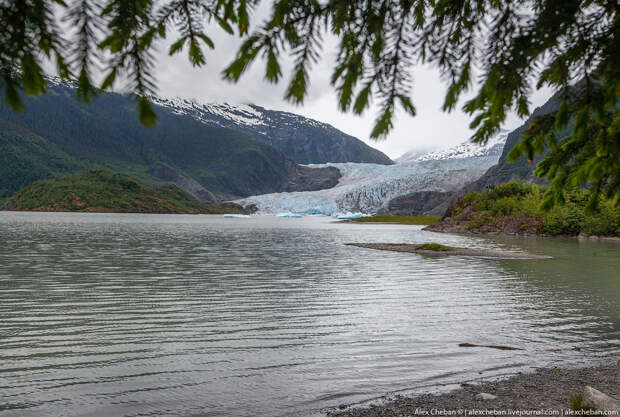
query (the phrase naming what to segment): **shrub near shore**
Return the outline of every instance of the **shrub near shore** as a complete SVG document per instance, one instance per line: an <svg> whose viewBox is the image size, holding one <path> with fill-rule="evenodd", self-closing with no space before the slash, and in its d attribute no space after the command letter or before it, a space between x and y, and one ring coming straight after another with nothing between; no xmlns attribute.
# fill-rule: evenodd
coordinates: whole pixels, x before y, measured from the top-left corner
<svg viewBox="0 0 620 417"><path fill-rule="evenodd" d="M606 236L620 236L620 207L614 206L613 202L601 197L598 206L590 211L586 207L591 193L584 189L565 190L563 194L564 202L547 211L542 209L544 194L548 187L516 181L512 181L483 192L470 192L450 207L436 229L446 228L448 222L455 226L465 227L467 231L486 233L501 232L505 229L518 230L522 230L523 234L572 235L584 234Z"/></svg>

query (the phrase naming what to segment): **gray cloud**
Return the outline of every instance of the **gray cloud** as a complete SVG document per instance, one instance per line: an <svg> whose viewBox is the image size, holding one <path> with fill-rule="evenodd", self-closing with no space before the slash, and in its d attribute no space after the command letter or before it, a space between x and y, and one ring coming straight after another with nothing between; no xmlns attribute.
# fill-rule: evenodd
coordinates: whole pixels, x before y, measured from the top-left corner
<svg viewBox="0 0 620 417"><path fill-rule="evenodd" d="M326 36L323 47L323 59L311 70L309 95L302 106L296 106L286 102L283 98L291 64L290 60L283 60L283 78L279 84L274 85L264 80L264 67L261 62L256 62L237 84L222 80L221 72L233 59L239 45L239 40L216 29L213 34L216 49L207 53L207 66L193 69L186 57L186 52L171 57L165 52L167 48L162 45L157 57L158 67L156 71L160 95L168 97L194 98L206 102L252 103L268 108L293 112L331 124L341 130L352 135L381 150L391 157L396 157L411 149L426 150L449 147L467 140L474 133L468 128L471 118L459 109L447 114L441 110L446 87L440 79L438 71L430 67L418 66L411 68L414 80L412 97L419 114L415 118L402 113L397 113L393 131L384 141L373 141L369 139L377 108L371 108L361 116L343 113L338 110L336 96L329 82L337 44L336 38ZM542 104L550 95L550 91L539 91L533 97L534 106ZM514 128L523 122L512 113L505 123L505 128ZM267 7L258 11L258 16L266 16Z"/></svg>

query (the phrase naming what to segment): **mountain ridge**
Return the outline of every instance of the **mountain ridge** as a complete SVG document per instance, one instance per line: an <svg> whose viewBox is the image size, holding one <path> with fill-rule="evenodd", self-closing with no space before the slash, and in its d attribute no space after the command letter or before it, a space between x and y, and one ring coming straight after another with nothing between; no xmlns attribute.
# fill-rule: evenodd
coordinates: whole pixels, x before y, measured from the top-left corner
<svg viewBox="0 0 620 417"><path fill-rule="evenodd" d="M155 104L171 109L176 114L187 115L207 125L236 129L249 134L257 139L265 142L281 151L295 162L301 164L335 163L342 162L375 163L389 165L394 163L389 157L358 139L341 131L329 124L286 111L272 110L253 104L204 103L191 99L150 97Z"/></svg>
<svg viewBox="0 0 620 417"><path fill-rule="evenodd" d="M524 123L509 132L504 131L500 136L504 136L505 141L496 163L489 167L480 177L451 193L425 193L415 192L404 195L390 201L386 214L398 215L409 214L422 214L425 210L430 213L441 214L461 196L473 191L482 191L513 180L520 180L532 183L544 184L546 180L533 175L537 163L542 159L544 155L537 155L531 163L523 156L514 162L509 162L507 157L509 152L519 143L523 135L529 126L537 117L556 111L562 99L559 92L550 97L544 104L536 108ZM557 134L561 136L568 134L569 130ZM435 206L429 209L429 201Z"/></svg>
<svg viewBox="0 0 620 417"><path fill-rule="evenodd" d="M501 130L497 135L492 138L484 145L473 143L469 140L448 148L429 152L421 152L414 150L410 150L395 160L398 163L407 163L434 160L443 160L474 157L498 156L502 155L503 149L508 136L509 130Z"/></svg>

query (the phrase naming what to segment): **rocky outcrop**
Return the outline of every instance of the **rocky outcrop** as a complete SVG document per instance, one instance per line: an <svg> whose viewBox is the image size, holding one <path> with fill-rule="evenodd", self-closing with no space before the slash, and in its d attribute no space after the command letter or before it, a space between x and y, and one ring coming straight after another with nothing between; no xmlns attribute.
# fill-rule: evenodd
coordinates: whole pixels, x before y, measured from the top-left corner
<svg viewBox="0 0 620 417"><path fill-rule="evenodd" d="M259 211L258 207L254 204L250 204L243 207L244 214L249 214L247 215L253 214Z"/></svg>
<svg viewBox="0 0 620 417"><path fill-rule="evenodd" d="M341 177L340 171L336 168L331 166L325 167L309 167L301 165L297 165L293 168L294 172L290 177L290 180L286 183L281 191L287 192L300 191L313 191L332 188L336 185Z"/></svg>
<svg viewBox="0 0 620 417"><path fill-rule="evenodd" d="M456 200L456 192L420 191L411 193L391 199L386 209L378 214L384 215L443 215L451 203Z"/></svg>
<svg viewBox="0 0 620 417"><path fill-rule="evenodd" d="M150 170L150 174L155 177L170 183L174 184L188 193L201 202L209 203L218 201L217 197L212 193L201 185L197 181L169 166L161 164L155 164Z"/></svg>
<svg viewBox="0 0 620 417"><path fill-rule="evenodd" d="M0 211L12 210L14 203L12 205L12 200L9 200L0 205Z"/></svg>
<svg viewBox="0 0 620 417"><path fill-rule="evenodd" d="M424 230L437 232L469 234L498 235L507 235L532 236L542 234L542 230L543 226L541 218L536 216L507 216L479 226L477 224L483 214L474 212L469 216L444 217L440 222L427 226Z"/></svg>
<svg viewBox="0 0 620 417"><path fill-rule="evenodd" d="M620 401L605 394L589 386L586 386L583 391L583 406L587 407L591 407L600 412L617 412L620 408Z"/></svg>
<svg viewBox="0 0 620 417"><path fill-rule="evenodd" d="M479 211L474 209L476 201L467 202L461 200L450 205L439 222L428 226L424 230L439 232L468 234L505 235L539 235L543 233L543 225L542 218L538 216L504 216L497 218L492 217L490 212L486 211Z"/></svg>

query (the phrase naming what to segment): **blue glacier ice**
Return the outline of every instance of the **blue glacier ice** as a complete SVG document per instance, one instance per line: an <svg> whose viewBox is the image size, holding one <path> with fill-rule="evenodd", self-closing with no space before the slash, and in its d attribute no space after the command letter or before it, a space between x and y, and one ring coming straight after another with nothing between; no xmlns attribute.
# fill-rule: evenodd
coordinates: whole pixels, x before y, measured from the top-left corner
<svg viewBox="0 0 620 417"><path fill-rule="evenodd" d="M259 209L258 214L268 214L289 213L334 216L350 213L371 214L385 208L391 199L413 192L424 191L450 191L457 190L481 176L485 171L497 162L506 138L502 136L486 146L478 146L468 142L441 152L433 152L411 160L391 165L384 165L365 163L336 163L309 165L314 167L325 166L333 166L339 169L342 175L337 185L333 188L316 191L300 192L276 193L252 196L234 201L243 206L254 204Z"/></svg>
<svg viewBox="0 0 620 417"><path fill-rule="evenodd" d="M301 214L289 212L285 212L283 213L279 213L278 212L277 217L288 218L300 218L304 216Z"/></svg>

